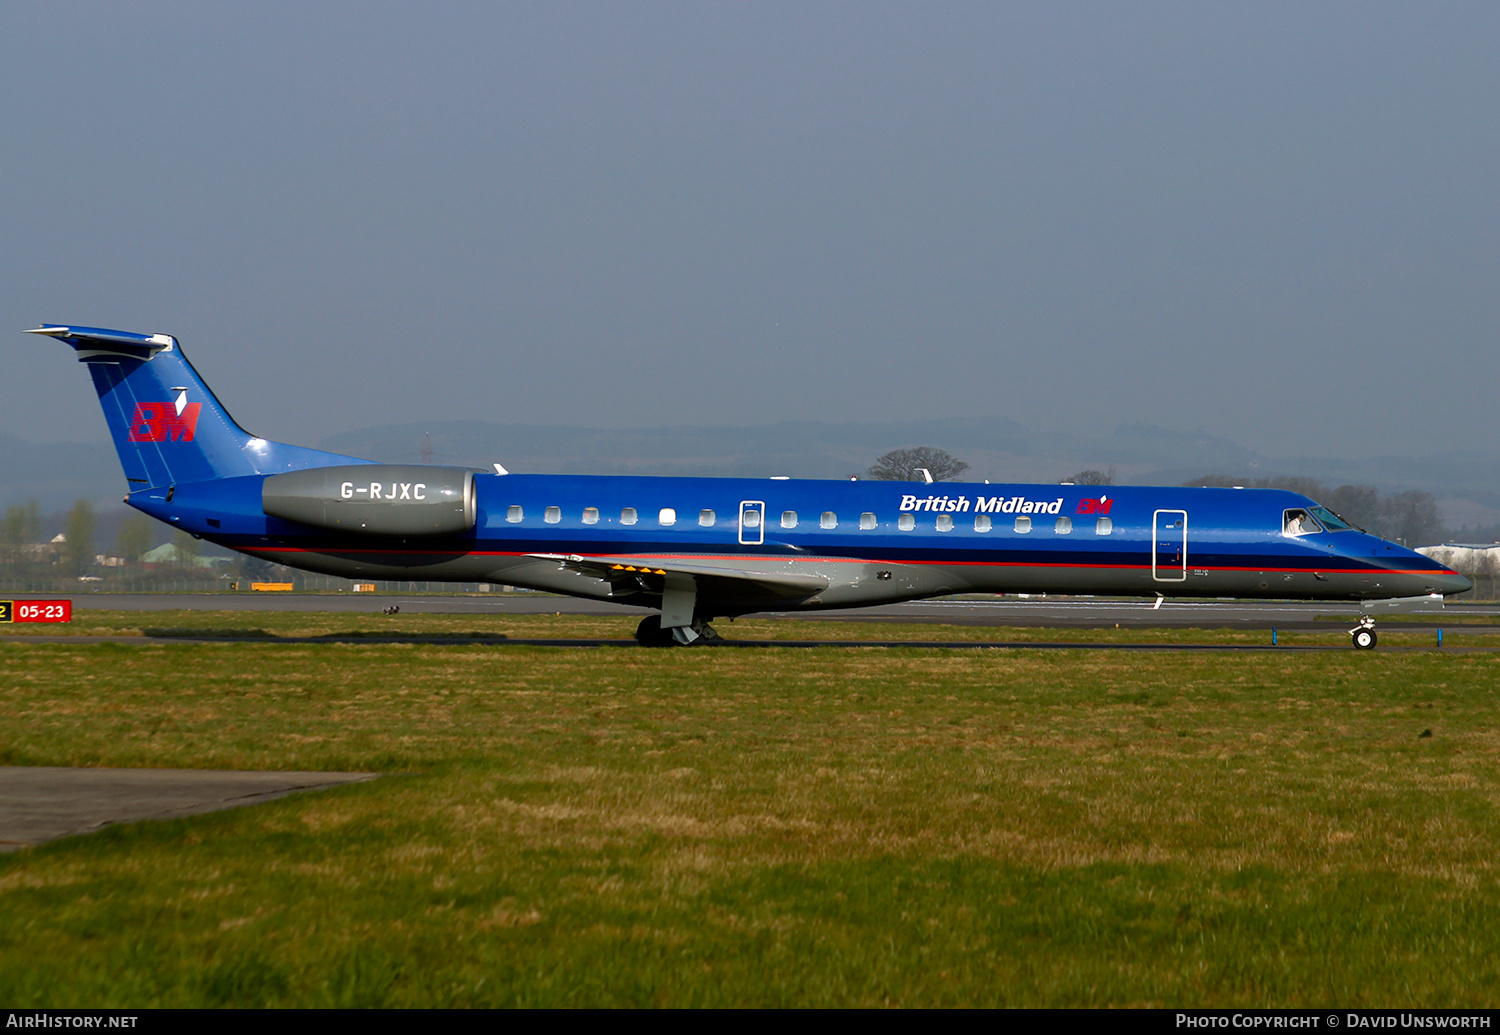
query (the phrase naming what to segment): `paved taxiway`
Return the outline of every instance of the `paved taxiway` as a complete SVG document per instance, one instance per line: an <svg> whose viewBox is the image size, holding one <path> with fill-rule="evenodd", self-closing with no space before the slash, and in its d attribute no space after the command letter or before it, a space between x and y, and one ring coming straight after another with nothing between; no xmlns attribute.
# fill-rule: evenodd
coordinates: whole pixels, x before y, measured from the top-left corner
<svg viewBox="0 0 1500 1035"><path fill-rule="evenodd" d="M0 852L14 851L61 837L95 831L107 825L149 819L168 819L254 804L296 793L375 779L376 773L215 771L46 767L0 767Z"/></svg>

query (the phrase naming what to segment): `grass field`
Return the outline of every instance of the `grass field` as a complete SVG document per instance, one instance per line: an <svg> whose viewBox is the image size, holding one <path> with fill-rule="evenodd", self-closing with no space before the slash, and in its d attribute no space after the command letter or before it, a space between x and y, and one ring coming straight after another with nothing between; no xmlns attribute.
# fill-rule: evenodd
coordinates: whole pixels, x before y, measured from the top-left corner
<svg viewBox="0 0 1500 1035"><path fill-rule="evenodd" d="M403 633L405 642L0 643L0 763L383 771L380 781L192 819L124 826L0 858L0 1000L9 1006L378 1005L993 1005L1494 1006L1500 1003L1500 897L1496 877L1500 654L1421 651L1143 654L854 648L654 651L424 643L424 635L627 638L634 621L603 618L213 614L82 614L74 631L257 629L276 637ZM731 635L841 638L930 639L1115 636L1067 631L740 621ZM1262 633L1159 632L1198 642Z"/></svg>

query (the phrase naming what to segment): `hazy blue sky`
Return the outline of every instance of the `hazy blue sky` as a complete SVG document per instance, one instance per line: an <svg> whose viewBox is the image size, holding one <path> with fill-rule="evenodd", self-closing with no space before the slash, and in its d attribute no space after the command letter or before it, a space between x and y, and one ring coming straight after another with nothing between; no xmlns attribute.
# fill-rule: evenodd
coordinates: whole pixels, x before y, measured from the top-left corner
<svg viewBox="0 0 1500 1035"><path fill-rule="evenodd" d="M1037 427L1097 432L1131 420L1215 431L1274 454L1416 452L1495 443L1500 250L1500 6L1492 3L461 3L9 3L0 5L1 334L0 430L41 442L104 437L88 379L59 345L14 333L44 320L174 333L235 416L259 435L310 442L337 431L397 421L460 417L605 426L1005 414Z"/></svg>

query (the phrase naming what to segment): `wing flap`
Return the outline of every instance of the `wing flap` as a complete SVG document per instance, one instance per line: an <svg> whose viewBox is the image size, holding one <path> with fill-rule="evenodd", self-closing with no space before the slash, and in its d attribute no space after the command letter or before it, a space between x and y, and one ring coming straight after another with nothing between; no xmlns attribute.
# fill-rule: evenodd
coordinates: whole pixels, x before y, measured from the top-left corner
<svg viewBox="0 0 1500 1035"><path fill-rule="evenodd" d="M788 600L806 599L828 588L830 580L819 574L763 569L705 561L623 556L584 556L555 554L532 554L531 557L556 561L569 570L604 580L621 590L632 588L654 593L661 591L663 581L668 574L693 576L703 589L714 595L749 596Z"/></svg>

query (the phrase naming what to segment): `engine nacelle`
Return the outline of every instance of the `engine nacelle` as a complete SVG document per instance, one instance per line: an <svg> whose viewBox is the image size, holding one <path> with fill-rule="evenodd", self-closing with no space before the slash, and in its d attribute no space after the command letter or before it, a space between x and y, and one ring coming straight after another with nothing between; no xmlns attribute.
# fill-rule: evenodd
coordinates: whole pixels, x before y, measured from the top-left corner
<svg viewBox="0 0 1500 1035"><path fill-rule="evenodd" d="M263 482L262 499L264 514L319 528L376 535L403 536L449 535L473 530L476 522L475 472L459 468L422 465L371 465L314 468L269 476Z"/></svg>

